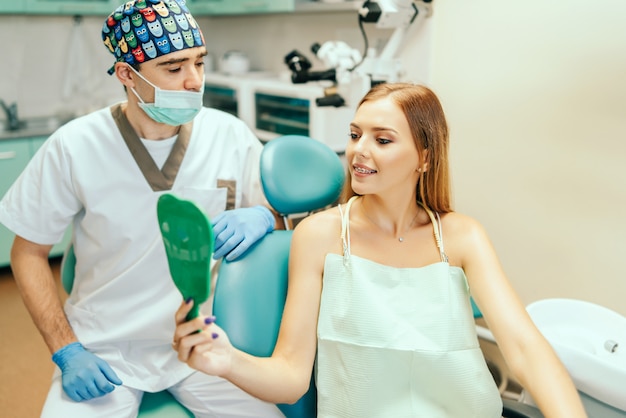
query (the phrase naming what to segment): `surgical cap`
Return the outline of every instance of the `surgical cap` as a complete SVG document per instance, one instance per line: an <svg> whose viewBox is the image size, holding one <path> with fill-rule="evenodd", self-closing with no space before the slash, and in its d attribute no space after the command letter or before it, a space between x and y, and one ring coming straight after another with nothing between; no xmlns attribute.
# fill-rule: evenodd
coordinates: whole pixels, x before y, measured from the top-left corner
<svg viewBox="0 0 626 418"><path fill-rule="evenodd" d="M142 63L161 56L187 48L199 47L205 45L201 30L185 4L185 0L131 0L120 6L106 19L102 31L102 38L105 45L111 53L115 55L116 62L125 62L129 64L135 64ZM114 73L114 65L108 71L109 75Z"/></svg>

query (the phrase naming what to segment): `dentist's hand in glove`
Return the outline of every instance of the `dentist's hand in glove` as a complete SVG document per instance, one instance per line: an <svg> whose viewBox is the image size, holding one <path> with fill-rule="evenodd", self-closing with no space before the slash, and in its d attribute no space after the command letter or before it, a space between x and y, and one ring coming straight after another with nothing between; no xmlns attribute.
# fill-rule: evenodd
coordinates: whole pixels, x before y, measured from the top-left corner
<svg viewBox="0 0 626 418"><path fill-rule="evenodd" d="M274 230L275 222L275 218L269 209L261 205L248 208L240 208L223 212L212 220L212 226L215 238L214 253L213 258L217 260L225 256L226 260L231 261L239 257L252 245L266 234Z"/></svg>
<svg viewBox="0 0 626 418"><path fill-rule="evenodd" d="M76 342L64 346L53 354L52 359L62 371L62 385L65 392L71 399L78 402L102 396L114 390L116 385L120 385L123 383L109 365L108 363L88 351L80 343Z"/></svg>

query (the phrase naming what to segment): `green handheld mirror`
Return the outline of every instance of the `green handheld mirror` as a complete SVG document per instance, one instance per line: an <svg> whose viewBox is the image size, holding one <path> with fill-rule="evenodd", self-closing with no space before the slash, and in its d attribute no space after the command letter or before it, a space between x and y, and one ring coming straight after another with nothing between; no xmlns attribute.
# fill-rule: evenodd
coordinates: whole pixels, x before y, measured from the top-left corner
<svg viewBox="0 0 626 418"><path fill-rule="evenodd" d="M198 316L200 305L208 299L210 291L210 267L214 244L213 232L210 221L204 211L191 201L178 198L170 194L164 194L159 199L157 205L157 216L166 252L171 277L185 300L193 299L194 306L187 316L188 321Z"/></svg>

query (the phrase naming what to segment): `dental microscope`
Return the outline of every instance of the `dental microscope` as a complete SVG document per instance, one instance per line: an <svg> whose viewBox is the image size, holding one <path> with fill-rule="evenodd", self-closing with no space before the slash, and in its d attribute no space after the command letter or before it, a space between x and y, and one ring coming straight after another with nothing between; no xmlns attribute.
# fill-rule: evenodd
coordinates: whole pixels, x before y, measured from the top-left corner
<svg viewBox="0 0 626 418"><path fill-rule="evenodd" d="M385 82L401 81L402 69L397 53L403 42L409 28L417 22L429 18L432 14L431 0L384 0L372 1L366 0L358 11L359 24L365 43L365 49L362 53L341 41L328 41L322 44L314 43L311 47L311 52L324 63L326 69L322 71L311 71L312 63L299 51L293 50L284 57L284 61L291 71L291 82L296 84L329 79L334 85L327 89L324 96L316 100L318 106L355 106L359 99L374 85ZM395 29L380 54L368 46L367 36L363 26L366 23L372 23L381 29Z"/></svg>

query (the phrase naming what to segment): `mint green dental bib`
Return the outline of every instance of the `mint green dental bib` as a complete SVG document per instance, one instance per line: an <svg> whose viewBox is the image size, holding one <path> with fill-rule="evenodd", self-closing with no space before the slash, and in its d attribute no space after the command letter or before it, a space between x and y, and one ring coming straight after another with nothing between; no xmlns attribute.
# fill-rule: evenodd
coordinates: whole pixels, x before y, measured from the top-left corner
<svg viewBox="0 0 626 418"><path fill-rule="evenodd" d="M462 269L451 266L445 261L419 268L397 268L384 265L349 254L349 243L344 238L345 255L328 254L325 263L322 294L318 324L318 350L316 380L318 392L318 417L443 418L500 418L502 411L501 398L478 344L466 277ZM344 237L348 224L351 201L346 206L344 216ZM437 221L431 216L435 233L439 236ZM442 260L446 259L441 245Z"/></svg>

